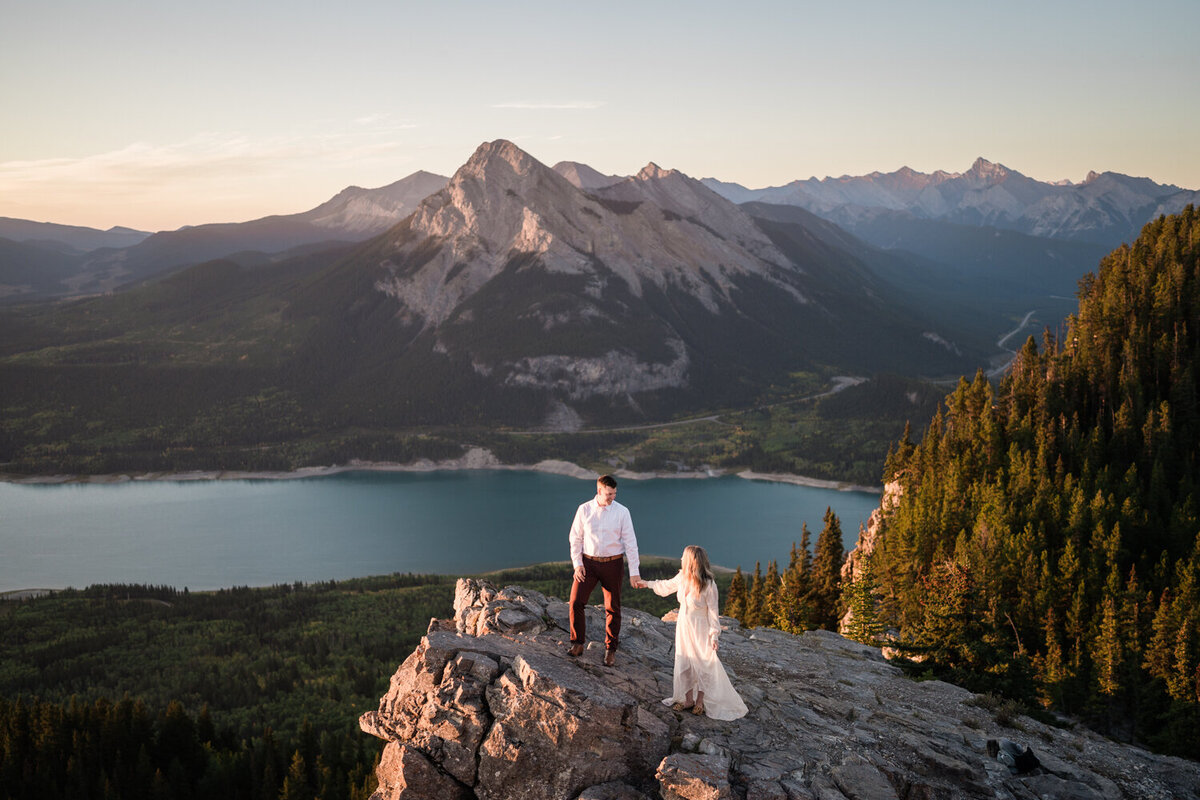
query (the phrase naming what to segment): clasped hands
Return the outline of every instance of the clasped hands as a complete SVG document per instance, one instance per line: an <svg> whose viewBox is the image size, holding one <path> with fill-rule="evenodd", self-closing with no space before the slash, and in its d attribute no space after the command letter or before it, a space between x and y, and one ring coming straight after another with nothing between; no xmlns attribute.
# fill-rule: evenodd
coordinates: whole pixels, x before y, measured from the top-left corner
<svg viewBox="0 0 1200 800"><path fill-rule="evenodd" d="M631 576L630 581L632 588L639 589L643 589L648 587L648 583L640 578L640 576ZM573 579L577 582L583 582L585 575L585 570L583 566L579 566L574 569Z"/></svg>

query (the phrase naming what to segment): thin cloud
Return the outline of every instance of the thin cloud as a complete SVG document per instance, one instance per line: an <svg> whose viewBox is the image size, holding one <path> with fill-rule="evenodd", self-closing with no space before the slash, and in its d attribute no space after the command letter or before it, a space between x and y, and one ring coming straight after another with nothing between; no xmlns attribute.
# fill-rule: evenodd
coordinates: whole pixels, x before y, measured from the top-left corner
<svg viewBox="0 0 1200 800"><path fill-rule="evenodd" d="M399 120L393 115L389 113L375 113L353 119L354 124L361 129L370 129L363 132L374 134L411 130L420 127L417 124Z"/></svg>
<svg viewBox="0 0 1200 800"><path fill-rule="evenodd" d="M413 155L399 122L380 118L366 126L349 119L335 127L317 126L280 136L251 136L238 132L210 132L169 143L135 142L114 150L72 158L58 157L0 162L0 215L103 227L119 224L147 230L163 230L215 219L248 219L285 211L301 197L317 197L345 175L395 174L402 165L410 165Z"/></svg>
<svg viewBox="0 0 1200 800"><path fill-rule="evenodd" d="M495 104L489 107L496 109L541 110L593 110L602 107L605 103L597 101L576 101L562 103L510 102Z"/></svg>
<svg viewBox="0 0 1200 800"><path fill-rule="evenodd" d="M35 187L69 192L72 187L102 188L108 193L119 193L174 181L189 182L208 180L226 181L274 171L296 163L335 163L400 155L404 144L391 137L405 126L386 126L382 129L368 132L336 133L255 139L238 133L203 133L182 141L166 144L136 142L117 150L75 158L59 158L0 162L0 192L29 190Z"/></svg>
<svg viewBox="0 0 1200 800"><path fill-rule="evenodd" d="M243 136L227 134L202 134L184 141L165 145L135 142L121 149L72 159L58 158L29 161L15 161L0 163L0 187L26 187L35 185L104 184L114 187L162 183L166 180L191 178L202 175L238 172L248 170L261 169L264 163L287 158L286 148L252 143Z"/></svg>

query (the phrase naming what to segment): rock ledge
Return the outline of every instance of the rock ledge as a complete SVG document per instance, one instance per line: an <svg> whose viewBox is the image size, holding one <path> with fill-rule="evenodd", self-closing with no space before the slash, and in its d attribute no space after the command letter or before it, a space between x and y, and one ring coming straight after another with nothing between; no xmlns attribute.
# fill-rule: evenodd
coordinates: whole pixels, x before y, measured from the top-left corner
<svg viewBox="0 0 1200 800"><path fill-rule="evenodd" d="M472 800L911 800L922 798L1060 798L1064 800L1200 798L1200 764L1152 754L1106 740L1083 729L1063 730L1020 716L1013 727L1001 727L967 690L941 682L912 682L872 648L821 630L796 636L769 629L745 630L726 618L721 657L751 711L746 718L728 724L673 711L660 702L671 693L673 623L627 608L617 666L602 666L603 644L594 640L580 659L567 657L567 604L520 587L496 588L484 582L464 579L457 582L454 620L432 621L427 635L398 669L377 710L362 715L361 729L388 742L378 769L378 800L421 798ZM1043 766L1021 776L987 754L987 739L1010 739L1031 746ZM589 607L589 632L603 632L602 608Z"/></svg>

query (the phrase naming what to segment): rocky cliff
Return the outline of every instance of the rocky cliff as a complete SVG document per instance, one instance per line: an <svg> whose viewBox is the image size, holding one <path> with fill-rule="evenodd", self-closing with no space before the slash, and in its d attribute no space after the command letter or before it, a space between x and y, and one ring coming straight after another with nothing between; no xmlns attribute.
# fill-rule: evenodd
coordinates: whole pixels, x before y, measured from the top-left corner
<svg viewBox="0 0 1200 800"><path fill-rule="evenodd" d="M871 558L882 532L885 519L895 509L903 493L903 486L898 480L885 484L879 507L872 512L866 525L860 528L858 541L855 547L849 551L841 569L841 579L844 585L854 582L860 577L867 559Z"/></svg>
<svg viewBox="0 0 1200 800"><path fill-rule="evenodd" d="M823 631L795 636L768 629L745 630L726 618L720 656L751 711L732 724L675 712L660 702L671 692L673 621L627 609L617 665L605 669L599 640L578 660L566 656L568 608L562 601L517 587L501 589L465 578L457 584L454 620L432 621L426 636L395 673L378 709L361 716L362 730L388 741L378 771L378 799L436 798L450 800L664 800L738 798L749 800L870 800L924 798L1200 798L1200 765L1113 743L1080 728L1054 728L1025 717L998 717L971 692L943 682L911 682L876 650ZM1041 766L1019 774L989 753L988 740L1010 740L1032 748ZM602 609L589 607L589 632L602 635Z"/></svg>

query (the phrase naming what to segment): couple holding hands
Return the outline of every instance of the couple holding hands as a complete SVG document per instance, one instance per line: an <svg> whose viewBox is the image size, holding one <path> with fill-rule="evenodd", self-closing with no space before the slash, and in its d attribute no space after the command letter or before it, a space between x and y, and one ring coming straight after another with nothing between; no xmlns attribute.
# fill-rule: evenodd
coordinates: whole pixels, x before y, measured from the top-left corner
<svg viewBox="0 0 1200 800"><path fill-rule="evenodd" d="M717 588L706 551L692 544L684 549L680 572L668 580L643 581L640 576L637 543L628 508L616 502L617 481L606 474L598 479L596 496L578 507L569 535L571 561L575 571L570 600L570 656L583 655L586 638L585 607L597 583L603 588L606 617L604 665L614 666L621 624L620 594L623 581L623 558L628 558L632 588L648 588L663 597L675 593L680 605L676 624L673 696L662 701L678 711L689 709L695 714L722 720L738 719L748 712L717 657L720 631Z"/></svg>

